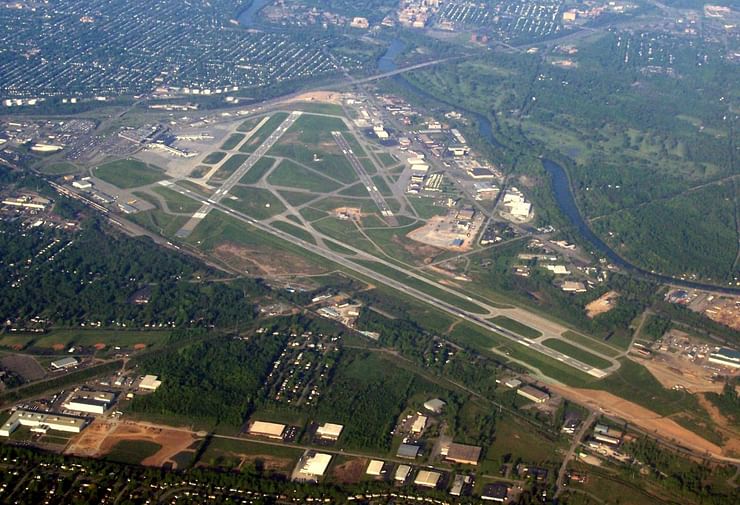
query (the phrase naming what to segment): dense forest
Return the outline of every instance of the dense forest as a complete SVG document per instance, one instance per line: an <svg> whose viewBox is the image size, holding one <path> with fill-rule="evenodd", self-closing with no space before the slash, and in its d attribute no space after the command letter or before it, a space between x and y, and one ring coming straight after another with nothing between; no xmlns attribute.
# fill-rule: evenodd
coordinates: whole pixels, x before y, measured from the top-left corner
<svg viewBox="0 0 740 505"><path fill-rule="evenodd" d="M259 396L266 376L274 360L285 344L285 337L265 334L251 336L247 339L232 337L222 337L197 343L179 350L155 355L143 362L140 367L146 372L159 375L164 383L154 394L136 397L131 406L132 411L163 416L175 416L213 424L221 424L231 427L240 427L248 415L255 401Z"/></svg>
<svg viewBox="0 0 740 505"><path fill-rule="evenodd" d="M109 232L99 220L85 220L79 233L44 226L25 228L18 223L0 222L0 285L4 286L5 294L0 300L0 317L17 327L24 327L31 319L42 320L42 326L92 325L138 327L148 325L183 326L229 326L250 321L256 314L254 298L269 291L257 280L241 280L225 283L220 281L222 275L205 267L195 260L160 248L147 239L134 239ZM131 296L143 289L148 290L148 301L137 303Z"/></svg>

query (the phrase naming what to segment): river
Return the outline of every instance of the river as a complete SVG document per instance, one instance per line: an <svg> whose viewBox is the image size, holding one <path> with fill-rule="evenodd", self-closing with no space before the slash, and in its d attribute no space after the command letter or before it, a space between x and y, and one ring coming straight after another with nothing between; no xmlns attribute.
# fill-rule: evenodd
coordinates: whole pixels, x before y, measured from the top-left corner
<svg viewBox="0 0 740 505"><path fill-rule="evenodd" d="M629 262L616 253L612 248L597 236L583 218L574 198L567 173L560 165L550 160L544 159L542 163L545 170L551 178L552 188L554 197L561 211L582 236L593 246L595 250L604 255L611 263L636 276L660 283L667 283L686 288L705 289L730 294L740 294L740 288L727 287L684 280L647 271ZM436 102L442 103L459 110L475 120L480 135L486 140L496 146L503 147L494 136L492 125L488 117L480 113L463 109L458 105L447 102L416 86L398 74L392 78L395 83L415 94ZM381 72L388 72L396 70L397 66L395 59L403 50L405 46L400 40L394 39L387 51L378 59L378 67Z"/></svg>
<svg viewBox="0 0 740 505"><path fill-rule="evenodd" d="M272 0L253 0L248 8L239 13L237 19L240 25L246 28L252 28L255 24L255 18L258 14L260 10L268 4Z"/></svg>

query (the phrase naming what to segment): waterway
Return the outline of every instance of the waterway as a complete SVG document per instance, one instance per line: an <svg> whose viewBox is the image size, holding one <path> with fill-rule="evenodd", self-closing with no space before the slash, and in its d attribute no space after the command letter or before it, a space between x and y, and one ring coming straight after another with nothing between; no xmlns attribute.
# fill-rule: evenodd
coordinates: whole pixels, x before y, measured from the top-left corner
<svg viewBox="0 0 740 505"><path fill-rule="evenodd" d="M268 4L271 0L253 0L248 8L239 13L237 19L240 25L244 26L246 28L251 28L256 24L255 20L260 10Z"/></svg>
<svg viewBox="0 0 740 505"><path fill-rule="evenodd" d="M607 244L597 236L583 218L576 203L571 188L567 172L558 164L550 160L542 159L543 167L550 177L554 197L561 211L582 236L589 242L598 253L602 254L613 264L622 270L639 277L660 283L667 283L685 288L704 289L731 294L740 294L740 288L712 285L675 278L647 271L631 263L620 256ZM477 112L463 109L458 105L449 103L415 85L399 75L392 78L396 84L417 95L438 103L442 103L459 110L475 120L480 135L487 141L496 146L502 146L494 136L492 125L488 117ZM381 72L390 72L397 69L396 59L405 47L402 41L395 39L391 43L387 51L378 59L378 67Z"/></svg>

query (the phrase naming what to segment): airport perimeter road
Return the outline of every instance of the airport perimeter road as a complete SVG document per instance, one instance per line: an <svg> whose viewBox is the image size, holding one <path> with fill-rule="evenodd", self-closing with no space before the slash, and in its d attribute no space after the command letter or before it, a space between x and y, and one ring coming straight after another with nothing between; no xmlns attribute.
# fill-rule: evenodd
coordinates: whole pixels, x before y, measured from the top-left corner
<svg viewBox="0 0 740 505"><path fill-rule="evenodd" d="M398 224L392 211L382 195L362 164L353 151L341 132L333 131L332 135L335 141L358 175L361 181L365 186L368 192L380 211L382 216L386 218L391 226L397 226Z"/></svg>
<svg viewBox="0 0 740 505"><path fill-rule="evenodd" d="M210 198L206 199L201 207L191 218L175 235L179 238L185 238L190 235L200 221L205 218L212 209L214 205L219 203L228 193L243 177L273 146L280 138L294 123L301 116L302 112L298 111L293 111L276 129L233 173ZM160 185L169 187L175 184L171 181L160 181Z"/></svg>
<svg viewBox="0 0 740 505"><path fill-rule="evenodd" d="M485 329L516 343L532 349L596 378L602 378L619 368L619 362L611 360L612 366L605 371L586 364L576 359L545 346L489 321L477 314L460 308L452 304L428 294L370 268L356 262L324 246L308 242L214 201L210 206L217 208L225 213L262 231L273 235L289 243L302 248L406 294L462 319ZM448 292L454 296L484 308L484 304L459 293L452 289L369 254L348 244L342 246L355 252L358 259L374 261L385 267L397 270L400 279L410 276L433 287L438 290ZM189 190L173 184L169 188L205 204L207 199Z"/></svg>

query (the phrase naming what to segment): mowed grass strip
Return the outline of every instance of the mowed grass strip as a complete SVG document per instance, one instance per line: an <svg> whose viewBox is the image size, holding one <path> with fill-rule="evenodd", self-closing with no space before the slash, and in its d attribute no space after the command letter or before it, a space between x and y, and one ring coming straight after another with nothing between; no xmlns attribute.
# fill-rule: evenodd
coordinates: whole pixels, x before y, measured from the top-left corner
<svg viewBox="0 0 740 505"><path fill-rule="evenodd" d="M203 160L204 164L212 165L220 162L225 157L227 153L222 151L216 151L207 155Z"/></svg>
<svg viewBox="0 0 740 505"><path fill-rule="evenodd" d="M542 344L546 346L592 366L603 369L608 368L611 364L610 362L591 353L570 344L562 340L556 339L547 339Z"/></svg>
<svg viewBox="0 0 740 505"><path fill-rule="evenodd" d="M145 459L157 453L162 447L161 445L150 441L138 440L121 440L112 448L111 452L106 455L107 460L128 464L139 464Z"/></svg>
<svg viewBox="0 0 740 505"><path fill-rule="evenodd" d="M134 159L124 159L106 163L98 167L93 171L94 175L102 180L122 189L128 189L153 184L157 182L168 178L160 168Z"/></svg>
<svg viewBox="0 0 740 505"><path fill-rule="evenodd" d="M271 116L259 129L251 138L240 147L240 151L250 153L254 151L258 147L267 139L288 116L288 113L280 112Z"/></svg>
<svg viewBox="0 0 740 505"><path fill-rule="evenodd" d="M525 337L532 338L537 338L543 335L537 330L512 319L505 316L497 316L491 319L491 322Z"/></svg>
<svg viewBox="0 0 740 505"><path fill-rule="evenodd" d="M238 133L234 133L229 136L226 141L222 144L221 149L227 151L232 150L238 146L242 142L246 135Z"/></svg>
<svg viewBox="0 0 740 505"><path fill-rule="evenodd" d="M189 213L194 213L202 206L199 202L182 194L162 186L152 188L153 191L163 197L169 209L174 212Z"/></svg>
<svg viewBox="0 0 740 505"><path fill-rule="evenodd" d="M582 345L602 354L613 357L618 356L621 351L594 339L569 330L562 333L562 337L566 339Z"/></svg>
<svg viewBox="0 0 740 505"><path fill-rule="evenodd" d="M248 159L248 155L242 154L234 154L223 163L217 172L217 176L221 178L225 178L232 174L235 171Z"/></svg>
<svg viewBox="0 0 740 505"><path fill-rule="evenodd" d="M285 207L279 199L269 191L265 189L250 187L242 187L236 186L230 191L230 195L238 199L234 199L227 197L221 201L229 207L246 214L256 219L266 219L271 217L284 211Z"/></svg>
<svg viewBox="0 0 740 505"><path fill-rule="evenodd" d="M280 164L271 174L267 179L270 184L279 186L296 188L321 193L331 192L337 190L340 186L335 182L318 174L312 172L297 164L284 160Z"/></svg>
<svg viewBox="0 0 740 505"><path fill-rule="evenodd" d="M239 182L242 184L257 184L273 166L275 164L276 160L272 158L263 157L258 160L246 173Z"/></svg>

